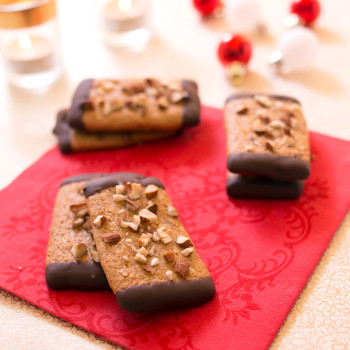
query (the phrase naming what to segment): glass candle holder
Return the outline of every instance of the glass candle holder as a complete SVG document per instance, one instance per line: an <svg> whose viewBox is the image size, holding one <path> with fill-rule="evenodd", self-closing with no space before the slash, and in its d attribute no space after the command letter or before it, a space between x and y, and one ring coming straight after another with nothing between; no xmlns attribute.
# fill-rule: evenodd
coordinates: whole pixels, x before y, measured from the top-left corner
<svg viewBox="0 0 350 350"><path fill-rule="evenodd" d="M147 44L151 37L150 21L151 5L151 0L102 0L104 1L99 1L101 25L104 39L109 46L120 48L141 48Z"/></svg>
<svg viewBox="0 0 350 350"><path fill-rule="evenodd" d="M0 50L4 61L5 67L10 83L23 88L38 88L46 86L56 81L62 73L62 66L58 50L59 44L59 38L56 14L56 7L55 0L36 0L32 1L24 0L0 0Z"/></svg>

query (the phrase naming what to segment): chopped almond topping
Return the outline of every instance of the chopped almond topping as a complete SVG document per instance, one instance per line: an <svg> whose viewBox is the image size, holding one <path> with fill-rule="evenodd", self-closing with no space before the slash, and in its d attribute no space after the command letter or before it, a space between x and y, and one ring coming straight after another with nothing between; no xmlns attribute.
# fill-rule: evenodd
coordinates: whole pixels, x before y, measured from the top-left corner
<svg viewBox="0 0 350 350"><path fill-rule="evenodd" d="M174 271L180 275L183 279L186 279L187 276L189 271L190 265L190 263L185 259L180 259L175 261Z"/></svg>
<svg viewBox="0 0 350 350"><path fill-rule="evenodd" d="M146 209L142 209L139 213L140 217L142 222L148 223L152 223L157 221L158 219L157 215L150 211L151 210Z"/></svg>
<svg viewBox="0 0 350 350"><path fill-rule="evenodd" d="M138 252L135 256L135 260L140 263L145 264L147 261L146 257L143 255L139 253Z"/></svg>
<svg viewBox="0 0 350 350"><path fill-rule="evenodd" d="M136 200L140 199L141 195L141 193L142 187L140 183L131 183L131 189L128 195L131 200Z"/></svg>
<svg viewBox="0 0 350 350"><path fill-rule="evenodd" d="M151 273L153 272L153 268L152 270L151 267L150 267L146 265L147 266L143 266L143 268L146 272Z"/></svg>
<svg viewBox="0 0 350 350"><path fill-rule="evenodd" d="M167 208L168 215L174 217L178 217L179 215L178 211L173 206L169 205Z"/></svg>
<svg viewBox="0 0 350 350"><path fill-rule="evenodd" d="M117 233L106 233L102 235L102 239L107 243L113 244L117 243L121 239L121 235Z"/></svg>
<svg viewBox="0 0 350 350"><path fill-rule="evenodd" d="M190 248L187 248L181 251L181 254L186 257L190 256L194 250L194 248L192 247L188 247Z"/></svg>
<svg viewBox="0 0 350 350"><path fill-rule="evenodd" d="M80 228L84 223L84 219L82 218L78 218L74 220L73 223L72 228L75 229Z"/></svg>
<svg viewBox="0 0 350 350"><path fill-rule="evenodd" d="M97 251L93 249L90 249L90 254L92 259L96 262L100 262L99 256Z"/></svg>
<svg viewBox="0 0 350 350"><path fill-rule="evenodd" d="M151 184L147 186L145 190L145 194L148 199L152 199L152 198L156 197L159 189L158 187L152 184Z"/></svg>
<svg viewBox="0 0 350 350"><path fill-rule="evenodd" d="M121 184L117 185L116 186L116 194L124 194L125 192L125 186Z"/></svg>
<svg viewBox="0 0 350 350"><path fill-rule="evenodd" d="M103 226L102 225L107 221L107 218L106 217L102 215L98 215L93 222L95 226L99 228Z"/></svg>
<svg viewBox="0 0 350 350"><path fill-rule="evenodd" d="M171 262L175 261L175 254L172 252L168 252L164 254L164 258L169 262Z"/></svg>
<svg viewBox="0 0 350 350"><path fill-rule="evenodd" d="M159 265L159 261L158 258L153 258L151 261L150 266L151 264L151 268L152 267Z"/></svg>
<svg viewBox="0 0 350 350"><path fill-rule="evenodd" d="M121 221L120 224L121 227L124 228L129 228L135 232L137 232L139 228L139 225L136 224L132 222Z"/></svg>
<svg viewBox="0 0 350 350"><path fill-rule="evenodd" d="M169 281L173 280L173 275L172 271L168 270L167 272L166 270L166 277Z"/></svg>
<svg viewBox="0 0 350 350"><path fill-rule="evenodd" d="M133 211L135 211L139 210L140 206L140 204L132 200L126 198L124 201L129 209Z"/></svg>
<svg viewBox="0 0 350 350"><path fill-rule="evenodd" d="M121 194L114 194L113 197L114 201L119 202L124 201L125 199L125 195Z"/></svg>
<svg viewBox="0 0 350 350"><path fill-rule="evenodd" d="M158 209L158 205L154 203L149 205L148 205L146 209L152 212L152 213L157 214Z"/></svg>
<svg viewBox="0 0 350 350"><path fill-rule="evenodd" d="M77 243L79 244L74 244L74 245L70 251L72 254L75 260L78 260L84 256L87 252L87 246L83 243Z"/></svg>
<svg viewBox="0 0 350 350"><path fill-rule="evenodd" d="M150 242L151 240L150 236L146 235L147 234L142 234L139 239L138 241L138 245L139 245L143 247L147 246Z"/></svg>
<svg viewBox="0 0 350 350"><path fill-rule="evenodd" d="M86 203L82 203L80 204L76 204L70 205L70 210L74 213L76 213L80 211L81 210L86 208L87 210L87 205Z"/></svg>
<svg viewBox="0 0 350 350"><path fill-rule="evenodd" d="M181 246L187 248L193 245L190 239L188 238L190 237L182 236L178 236L176 240L176 243Z"/></svg>
<svg viewBox="0 0 350 350"><path fill-rule="evenodd" d="M141 247L138 251L138 253L143 254L141 255L147 256L148 255L148 251L143 247Z"/></svg>

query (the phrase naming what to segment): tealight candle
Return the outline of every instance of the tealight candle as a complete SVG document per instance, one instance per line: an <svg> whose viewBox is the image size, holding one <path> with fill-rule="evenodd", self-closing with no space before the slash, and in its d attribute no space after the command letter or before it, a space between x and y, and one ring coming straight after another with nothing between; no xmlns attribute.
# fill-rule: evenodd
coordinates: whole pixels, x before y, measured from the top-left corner
<svg viewBox="0 0 350 350"><path fill-rule="evenodd" d="M107 42L113 46L120 47L130 47L141 46L147 43L150 38L150 31L148 27L148 19L150 0L114 0L104 3L102 9L102 21L105 33L105 38Z"/></svg>
<svg viewBox="0 0 350 350"><path fill-rule="evenodd" d="M12 0L7 0L5 5L0 5L0 47L8 76L10 82L15 85L26 88L36 88L48 85L56 81L62 72L58 50L59 45L56 13L55 0L28 1Z"/></svg>
<svg viewBox="0 0 350 350"><path fill-rule="evenodd" d="M29 36L26 34L20 34L17 40L10 43L5 53L8 62L16 73L24 74L28 74L40 72L48 70L52 68L54 63L53 52L49 41L44 38L35 36Z"/></svg>

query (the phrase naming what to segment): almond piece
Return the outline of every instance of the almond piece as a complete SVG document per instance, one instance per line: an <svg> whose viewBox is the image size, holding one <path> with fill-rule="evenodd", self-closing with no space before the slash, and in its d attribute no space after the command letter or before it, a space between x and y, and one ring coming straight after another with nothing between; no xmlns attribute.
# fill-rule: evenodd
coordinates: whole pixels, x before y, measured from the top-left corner
<svg viewBox="0 0 350 350"><path fill-rule="evenodd" d="M160 239L159 234L158 236L157 232L154 232L152 235L152 240L156 242L158 242Z"/></svg>
<svg viewBox="0 0 350 350"><path fill-rule="evenodd" d="M255 95L254 98L257 103L261 106L265 108L267 108L271 107L272 103L269 97L261 95Z"/></svg>
<svg viewBox="0 0 350 350"><path fill-rule="evenodd" d="M179 215L178 211L173 206L169 205L167 208L168 215L174 217L178 217Z"/></svg>
<svg viewBox="0 0 350 350"><path fill-rule="evenodd" d="M121 227L124 228L128 228L135 232L137 232L139 228L139 225L136 224L132 222L121 221L120 224Z"/></svg>
<svg viewBox="0 0 350 350"><path fill-rule="evenodd" d="M147 261L146 257L143 255L139 253L138 252L135 256L135 260L140 263L143 264L145 264Z"/></svg>
<svg viewBox="0 0 350 350"><path fill-rule="evenodd" d="M81 227L84 223L84 219L82 218L78 218L74 220L72 226L73 229L76 229Z"/></svg>
<svg viewBox="0 0 350 350"><path fill-rule="evenodd" d="M149 244L151 240L150 236L146 235L147 234L142 234L139 239L138 241L138 245L144 247L145 247Z"/></svg>
<svg viewBox="0 0 350 350"><path fill-rule="evenodd" d="M188 247L190 248L187 248L181 251L181 254L186 257L190 256L192 254L194 250L194 248L192 247Z"/></svg>
<svg viewBox="0 0 350 350"><path fill-rule="evenodd" d="M171 262L175 261L175 254L172 252L168 252L163 255L165 259L169 262Z"/></svg>
<svg viewBox="0 0 350 350"><path fill-rule="evenodd" d="M175 261L174 271L180 275L183 279L186 279L187 276L189 271L190 265L190 263L185 259L180 259Z"/></svg>
<svg viewBox="0 0 350 350"><path fill-rule="evenodd" d="M138 226L140 225L141 221L140 215L133 215L133 219L135 224Z"/></svg>
<svg viewBox="0 0 350 350"><path fill-rule="evenodd" d="M266 142L265 144L265 148L269 151L273 153L274 151L273 145L269 142Z"/></svg>
<svg viewBox="0 0 350 350"><path fill-rule="evenodd" d="M163 244L165 245L169 243L173 240L170 236L166 237L160 239Z"/></svg>
<svg viewBox="0 0 350 350"><path fill-rule="evenodd" d="M142 187L140 183L131 183L131 189L128 195L131 200L135 200L140 199L141 195L141 193Z"/></svg>
<svg viewBox="0 0 350 350"><path fill-rule="evenodd" d="M117 233L106 233L102 235L102 238L106 243L115 244L121 239L121 235Z"/></svg>
<svg viewBox="0 0 350 350"><path fill-rule="evenodd" d="M193 245L190 239L188 238L190 237L182 236L178 236L176 240L176 243L181 246L185 248L187 248Z"/></svg>
<svg viewBox="0 0 350 350"><path fill-rule="evenodd" d="M125 195L121 194L114 194L113 197L114 201L119 202L124 201L125 199Z"/></svg>
<svg viewBox="0 0 350 350"><path fill-rule="evenodd" d="M152 212L147 209L142 209L139 213L139 215L141 219L142 222L148 223L152 223L157 221L158 219L157 215L156 215Z"/></svg>
<svg viewBox="0 0 350 350"><path fill-rule="evenodd" d="M151 261L150 266L153 267L159 265L159 261L158 258L153 258Z"/></svg>
<svg viewBox="0 0 350 350"><path fill-rule="evenodd" d="M90 253L91 257L93 260L93 261L98 262L100 262L99 254L98 253L96 250L90 249Z"/></svg>
<svg viewBox="0 0 350 350"><path fill-rule="evenodd" d="M148 251L143 247L141 247L137 252L141 254L146 257L148 255Z"/></svg>
<svg viewBox="0 0 350 350"><path fill-rule="evenodd" d="M284 122L280 120L274 120L269 123L269 127L276 129L282 129L286 127L284 126L286 126Z"/></svg>
<svg viewBox="0 0 350 350"><path fill-rule="evenodd" d="M149 251L149 256L154 256L155 252L155 248L156 250L155 246L152 246L150 250Z"/></svg>
<svg viewBox="0 0 350 350"><path fill-rule="evenodd" d="M96 227L101 228L103 224L107 221L107 218L106 217L102 215L98 215L93 222Z"/></svg>
<svg viewBox="0 0 350 350"><path fill-rule="evenodd" d="M125 186L121 184L117 185L116 186L116 194L124 194L125 192Z"/></svg>
<svg viewBox="0 0 350 350"><path fill-rule="evenodd" d="M76 204L70 205L70 209L73 213L77 213L83 209L87 209L87 205L86 203L82 203L80 204Z"/></svg>
<svg viewBox="0 0 350 350"><path fill-rule="evenodd" d="M87 231L91 230L91 222L90 217L87 217L85 221L82 226L83 229Z"/></svg>
<svg viewBox="0 0 350 350"><path fill-rule="evenodd" d="M159 189L160 188L155 185L151 184L147 186L145 190L145 194L147 198L147 199L151 199L157 196L158 191Z"/></svg>
<svg viewBox="0 0 350 350"><path fill-rule="evenodd" d="M235 112L240 115L244 115L248 113L248 108L242 104L240 105L236 108Z"/></svg>
<svg viewBox="0 0 350 350"><path fill-rule="evenodd" d="M146 265L147 266L143 266L143 268L146 272L151 273L153 272L153 268L152 270L151 267Z"/></svg>
<svg viewBox="0 0 350 350"><path fill-rule="evenodd" d="M158 107L163 110L168 108L169 107L169 103L167 98L165 96L161 96L157 101Z"/></svg>
<svg viewBox="0 0 350 350"><path fill-rule="evenodd" d="M124 201L127 206L130 210L135 211L139 210L140 206L140 204L132 200L126 198Z"/></svg>
<svg viewBox="0 0 350 350"><path fill-rule="evenodd" d="M173 91L170 96L170 99L172 103L178 103L188 98L188 92L186 91Z"/></svg>
<svg viewBox="0 0 350 350"><path fill-rule="evenodd" d="M87 253L87 246L83 243L77 243L79 244L74 244L74 245L70 251L73 256L75 260L79 260L82 257Z"/></svg>
<svg viewBox="0 0 350 350"><path fill-rule="evenodd" d="M158 205L154 203L149 205L145 208L155 214L157 214L158 209Z"/></svg>
<svg viewBox="0 0 350 350"><path fill-rule="evenodd" d="M165 274L167 279L170 281L174 280L173 279L173 275L172 271L169 270L165 272L167 273Z"/></svg>

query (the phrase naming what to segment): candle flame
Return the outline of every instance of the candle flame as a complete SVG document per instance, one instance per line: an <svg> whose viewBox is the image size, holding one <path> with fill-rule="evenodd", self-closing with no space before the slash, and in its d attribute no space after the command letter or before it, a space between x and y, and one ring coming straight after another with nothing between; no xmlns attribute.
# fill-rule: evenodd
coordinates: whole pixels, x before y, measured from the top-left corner
<svg viewBox="0 0 350 350"><path fill-rule="evenodd" d="M28 50L32 48L32 42L29 36L25 34L20 34L18 40L19 47L24 50Z"/></svg>
<svg viewBox="0 0 350 350"><path fill-rule="evenodd" d="M132 0L119 0L119 7L121 11L125 12L129 10L131 8L132 4Z"/></svg>

